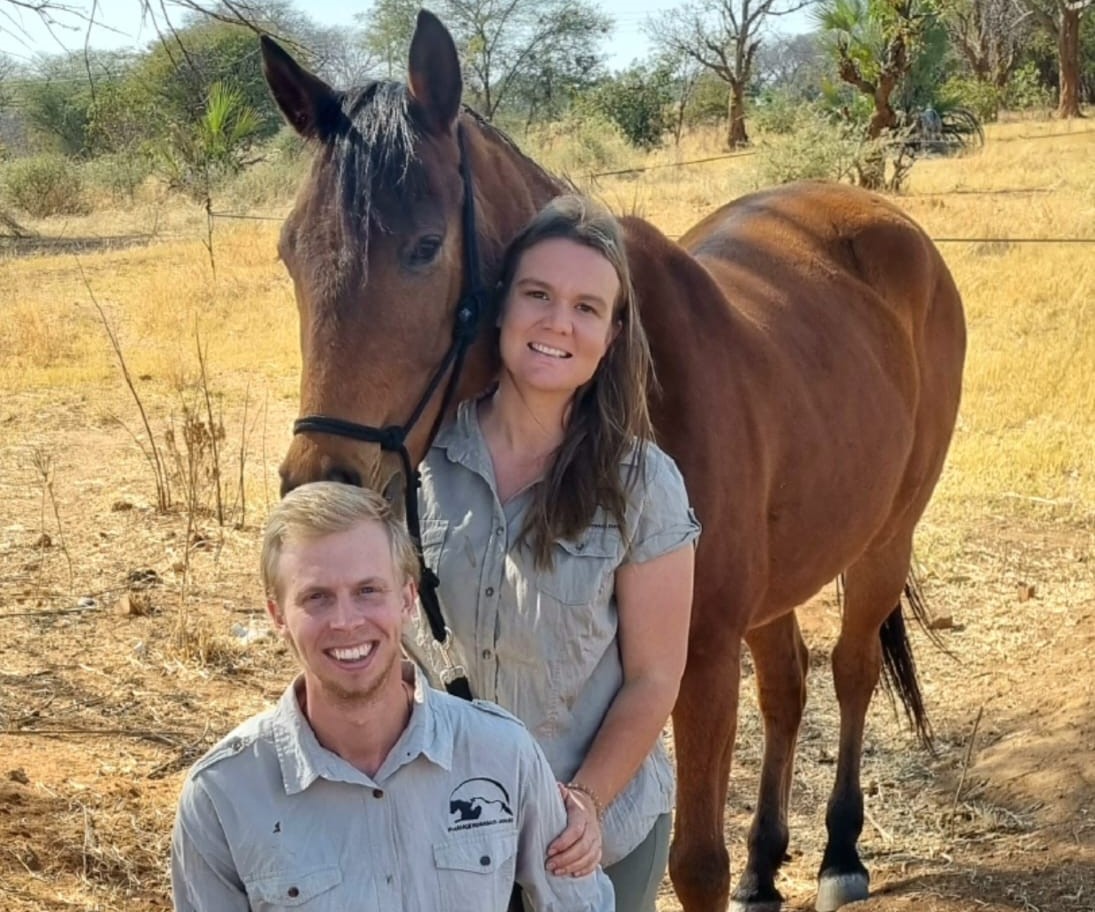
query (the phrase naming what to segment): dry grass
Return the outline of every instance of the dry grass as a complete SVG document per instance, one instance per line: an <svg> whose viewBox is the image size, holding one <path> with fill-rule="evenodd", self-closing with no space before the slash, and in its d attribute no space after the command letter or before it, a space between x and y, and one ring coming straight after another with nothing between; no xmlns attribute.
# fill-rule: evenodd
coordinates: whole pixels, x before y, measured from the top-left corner
<svg viewBox="0 0 1095 912"><path fill-rule="evenodd" d="M270 639L244 645L238 626L262 625L255 522L277 490L273 472L287 444L299 366L291 284L275 255L276 223L218 221L210 267L203 211L156 198L129 209L34 227L87 243L18 258L0 251L0 428L0 634L0 908L15 911L164 908L166 842L180 778L189 763L229 727L274 698L291 670L290 658ZM864 773L870 819L862 842L881 894L871 909L1089 911L1095 884L1095 820L1090 787L1070 795L1092 760L1091 628L1095 539L1095 246L944 245L966 304L971 338L964 401L951 459L920 536L921 561L935 608L954 622L943 634L962 663L922 648L921 666L941 745L937 759L918 752L882 700L873 709ZM982 156L920 163L901 203L936 237L1095 236L1094 141L1065 125L1022 123L992 127ZM194 333L207 340L210 386L219 397L230 451L245 448L251 520L244 529L218 528L207 516L157 515L148 467L117 419L139 426L90 296L94 294L118 335L157 434L177 418L198 374ZM829 592L805 621L813 656L811 704L802 736L793 814L793 856L780 884L795 910L808 907L821 842L823 809L832 777L836 711L825 665L839 619ZM619 210L636 210L677 236L713 206L757 186L755 159L743 158L598 180L591 188ZM751 687L746 687L728 829L732 856L740 862L759 758L760 736ZM658 165L719 154L718 136L705 134L635 162ZM34 459L48 456L57 510L47 503ZM115 249L95 246L103 237L152 235L153 242ZM968 770L964 765L974 718L985 708ZM252 434L243 443L245 397ZM678 908L666 892L662 912Z"/></svg>

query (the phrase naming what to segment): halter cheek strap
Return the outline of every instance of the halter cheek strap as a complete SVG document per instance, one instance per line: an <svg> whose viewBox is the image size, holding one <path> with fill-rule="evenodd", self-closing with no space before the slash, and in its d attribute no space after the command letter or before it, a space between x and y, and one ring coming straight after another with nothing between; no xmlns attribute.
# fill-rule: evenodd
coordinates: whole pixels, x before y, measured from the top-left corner
<svg viewBox="0 0 1095 912"><path fill-rule="evenodd" d="M404 424L381 427L364 425L342 419L318 415L302 417L294 422L293 433L324 433L379 445L383 451L399 453L404 477L405 511L408 530L418 556L420 571L419 597L432 633L447 665L440 675L446 688L453 695L470 700L472 696L465 668L456 662L450 648L451 632L445 623L437 591L439 580L435 572L426 565L422 550L417 494L421 486L420 474L412 463L406 444L407 439L447 375L440 408L431 428L428 440L434 439L454 397L468 349L476 337L487 302L487 295L481 281L473 185L463 126L458 124L457 135L461 160L460 166L464 196L462 219L466 290L458 302L454 318L453 337L446 354L432 376L410 417Z"/></svg>

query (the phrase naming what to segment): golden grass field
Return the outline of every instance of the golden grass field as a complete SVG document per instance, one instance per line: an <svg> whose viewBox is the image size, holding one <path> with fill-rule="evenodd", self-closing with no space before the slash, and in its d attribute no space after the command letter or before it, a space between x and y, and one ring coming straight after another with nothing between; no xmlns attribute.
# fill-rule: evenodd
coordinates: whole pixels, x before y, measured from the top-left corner
<svg viewBox="0 0 1095 912"><path fill-rule="evenodd" d="M276 256L277 221L216 220L210 240L204 211L151 190L129 209L33 224L45 239L31 249L0 248L0 680L0 911L166 909L166 849L177 789L187 766L229 728L276 697L292 670L290 656L269 638L245 642L242 629L264 630L256 567L260 519L277 492L276 466L288 442L299 367L291 283ZM1080 122L993 125L981 154L919 162L899 203L936 238L978 238L939 244L966 302L969 348L962 412L946 471L919 534L918 563L951 658L918 639L924 687L939 739L939 756L922 753L880 698L872 711L864 770L869 820L862 843L877 895L861 907L873 910L1090 912L1095 909L1095 382L1095 244L1019 244L1006 238L1095 238L1095 130ZM833 594L826 590L802 616L814 659L794 797L791 858L780 885L792 910L812 908L812 884L823 841L824 804L834 768L835 712L825 663L839 623ZM636 211L674 237L716 205L757 187L757 156L578 182L620 211ZM181 441L186 411L224 427L219 443L229 521L221 527L206 512L185 509L185 484L174 475L175 508L158 513L145 429L119 369L96 303L115 333L161 451L169 427ZM735 864L740 863L759 761L757 712L747 701L740 729L726 833ZM658 165L719 154L713 134L633 162ZM210 504L207 450L191 458L194 498ZM197 340L204 346L210 413L201 397ZM661 912L679 909L667 885ZM561 150L545 148L545 163L558 162Z"/></svg>

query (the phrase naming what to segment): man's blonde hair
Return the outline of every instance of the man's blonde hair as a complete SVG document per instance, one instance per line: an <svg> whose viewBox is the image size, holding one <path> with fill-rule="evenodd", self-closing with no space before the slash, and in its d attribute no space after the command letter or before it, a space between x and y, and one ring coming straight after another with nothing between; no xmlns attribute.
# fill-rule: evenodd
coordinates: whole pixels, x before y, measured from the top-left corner
<svg viewBox="0 0 1095 912"><path fill-rule="evenodd" d="M303 485L289 492L270 512L265 529L261 558L261 574L266 597L277 602L280 597L278 571L283 548L287 542L313 539L346 531L362 521L377 521L385 528L395 569L402 577L398 582L417 581L419 569L418 557L404 523L382 496L373 491L340 483L322 481Z"/></svg>

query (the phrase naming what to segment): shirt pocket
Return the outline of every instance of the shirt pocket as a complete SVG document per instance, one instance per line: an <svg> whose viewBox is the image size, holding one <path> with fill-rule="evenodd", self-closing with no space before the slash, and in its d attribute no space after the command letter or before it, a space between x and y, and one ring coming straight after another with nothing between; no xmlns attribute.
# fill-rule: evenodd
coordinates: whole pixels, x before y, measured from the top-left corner
<svg viewBox="0 0 1095 912"><path fill-rule="evenodd" d="M516 866L517 836L515 832L506 833L469 835L434 844L434 860L437 873L441 909L445 912L482 912L486 909L501 909L506 907L513 888Z"/></svg>
<svg viewBox="0 0 1095 912"><path fill-rule="evenodd" d="M623 552L620 530L616 526L596 525L590 527L579 537L573 540L560 539L555 542L553 555L554 563L552 570L541 575L537 583L543 592L562 605L571 606L584 606L606 601L614 585L614 576Z"/></svg>
<svg viewBox="0 0 1095 912"><path fill-rule="evenodd" d="M254 878L246 884L250 906L253 912L275 912L287 909L298 909L304 912L337 912L345 907L347 897L335 889L342 881L342 870L336 866L327 866L321 868ZM369 890L361 897L355 889L355 904L357 898L366 899L365 903L354 906L363 910L376 909L375 894L372 903L368 902Z"/></svg>
<svg viewBox="0 0 1095 912"><path fill-rule="evenodd" d="M449 522L444 520L422 520L420 532L422 551L427 566L437 572L449 529Z"/></svg>

